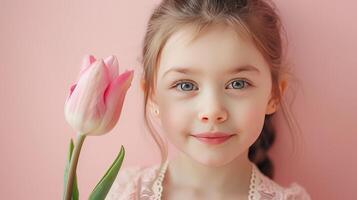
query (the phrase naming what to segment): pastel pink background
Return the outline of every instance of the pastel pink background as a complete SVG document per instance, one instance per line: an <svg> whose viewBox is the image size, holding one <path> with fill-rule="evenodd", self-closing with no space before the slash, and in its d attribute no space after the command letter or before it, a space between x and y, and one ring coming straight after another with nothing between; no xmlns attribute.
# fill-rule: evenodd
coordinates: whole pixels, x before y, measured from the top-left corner
<svg viewBox="0 0 357 200"><path fill-rule="evenodd" d="M74 132L64 120L63 107L70 85L77 76L82 58L86 54L92 54L98 57L105 57L112 54L118 56L121 72L127 69L134 69L135 73L132 86L128 92L121 117L116 127L107 135L100 137L88 137L84 143L78 166L79 189L81 199L87 199L89 194L114 159L123 144L127 150L123 167L135 165L150 165L159 162L159 153L149 135L145 133L142 118L142 96L138 85L141 69L138 59L141 52L141 44L149 15L157 1L121 0L83 1L56 1L34 0L30 1L8 0L0 0L0 81L1 101L0 128L1 140L0 189L1 199L62 199L63 183L63 172L69 139L74 136ZM292 0L276 0L289 35L290 47L289 52L290 62L294 63L295 74L300 80L301 88L297 94L293 109L303 131L304 144L298 157L292 156L286 124L279 123L279 134L275 145L270 153L277 171L276 181L285 186L294 181L304 186L314 199L356 199L357 163L355 151L357 144L357 97L356 93L357 79L357 61L356 56L357 42L356 9L357 5L356 1Z"/></svg>

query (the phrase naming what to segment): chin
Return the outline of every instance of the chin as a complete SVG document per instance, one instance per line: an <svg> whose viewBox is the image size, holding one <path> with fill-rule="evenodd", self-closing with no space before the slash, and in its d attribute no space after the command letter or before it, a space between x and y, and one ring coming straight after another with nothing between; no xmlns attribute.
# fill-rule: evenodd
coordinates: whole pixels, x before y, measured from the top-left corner
<svg viewBox="0 0 357 200"><path fill-rule="evenodd" d="M201 157L194 159L201 164L208 167L212 167L215 168L224 166L231 162L233 160L228 159L228 157L215 157L217 158L211 157Z"/></svg>

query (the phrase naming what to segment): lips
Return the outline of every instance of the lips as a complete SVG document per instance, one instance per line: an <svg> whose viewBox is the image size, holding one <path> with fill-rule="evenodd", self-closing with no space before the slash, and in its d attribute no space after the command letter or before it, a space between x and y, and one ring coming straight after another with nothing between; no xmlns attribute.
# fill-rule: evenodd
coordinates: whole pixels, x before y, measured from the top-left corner
<svg viewBox="0 0 357 200"><path fill-rule="evenodd" d="M236 134L232 134L223 132L205 132L207 133L203 133L192 135L192 136L196 138L200 141L207 144L219 144L223 143L228 140Z"/></svg>
<svg viewBox="0 0 357 200"><path fill-rule="evenodd" d="M202 138L217 138L228 137L233 135L235 134L223 132L205 132L203 133L196 134L192 135L195 137Z"/></svg>

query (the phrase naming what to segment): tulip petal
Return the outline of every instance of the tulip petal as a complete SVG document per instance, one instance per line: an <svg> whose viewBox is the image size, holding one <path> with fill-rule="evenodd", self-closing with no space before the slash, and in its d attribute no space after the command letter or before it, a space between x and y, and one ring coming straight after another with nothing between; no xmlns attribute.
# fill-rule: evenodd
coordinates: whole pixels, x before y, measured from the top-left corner
<svg viewBox="0 0 357 200"><path fill-rule="evenodd" d="M65 106L65 114L67 122L75 129L83 134L95 129L99 126L104 115L106 110L103 95L109 84L109 79L108 70L105 65L102 59L94 62L90 68L83 73L78 82L71 96L68 100Z"/></svg>
<svg viewBox="0 0 357 200"><path fill-rule="evenodd" d="M105 92L104 96L104 100L106 107L106 112L103 118L102 122L98 128L98 129L94 130L87 134L88 135L100 135L104 134L108 132L114 127L118 120L120 116L124 100L128 89L131 85L131 84L133 77L133 70L130 70L125 72L119 76L115 79L113 81Z"/></svg>
<svg viewBox="0 0 357 200"><path fill-rule="evenodd" d="M95 57L92 55L85 55L82 61L81 69L79 75L80 78L81 76L92 64L93 63L96 61Z"/></svg>
<svg viewBox="0 0 357 200"><path fill-rule="evenodd" d="M104 59L104 61L106 65L108 68L110 76L110 79L111 81L115 79L114 78L118 76L119 66L117 58L113 55L110 56Z"/></svg>
<svg viewBox="0 0 357 200"><path fill-rule="evenodd" d="M105 174L96 186L90 195L89 200L104 200L112 185L121 167L125 154L125 150L123 146L121 146L121 149L117 157L112 164Z"/></svg>
<svg viewBox="0 0 357 200"><path fill-rule="evenodd" d="M77 84L76 82L74 85L73 83L70 87L70 91L66 99L65 103L67 103L67 102L71 96Z"/></svg>
<svg viewBox="0 0 357 200"><path fill-rule="evenodd" d="M78 81L82 74L90 67L90 65L95 61L96 61L95 57L91 55L85 55L82 61L81 69L78 77L77 79ZM76 86L77 83L75 83L70 86L70 92L66 99L66 103L68 99L71 95Z"/></svg>

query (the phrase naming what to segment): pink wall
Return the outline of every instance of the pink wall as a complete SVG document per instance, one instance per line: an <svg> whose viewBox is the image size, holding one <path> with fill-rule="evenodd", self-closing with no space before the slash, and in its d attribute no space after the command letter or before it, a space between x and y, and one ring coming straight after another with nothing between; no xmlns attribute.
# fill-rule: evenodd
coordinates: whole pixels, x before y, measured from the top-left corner
<svg viewBox="0 0 357 200"><path fill-rule="evenodd" d="M116 155L122 143L126 148L127 155L124 166L153 164L159 162L159 154L150 137L145 134L142 119L141 95L138 83L141 70L138 60L146 22L153 6L159 1L126 1L122 0L86 1L54 1L36 0L30 1L0 0L0 76L1 104L0 125L1 142L0 189L1 199L61 199L63 187L63 171L69 139L75 134L64 120L63 105L71 82L76 78L82 57L88 53L103 57L113 54L119 58L120 71L131 68L136 70L132 86L128 93L119 123L111 133L102 137L90 137L85 141L78 168L79 186L81 199L86 199ZM357 3L353 1L342 1L276 0L290 38L289 57L295 66L294 70L301 83L293 108L303 132L304 143L298 156L293 157L291 151L287 132L287 126L280 123L278 140L271 153L277 170L276 181L286 186L293 181L297 181L307 189L314 199L356 199L357 163L356 156L352 154L357 142L356 114L357 106L357 96L354 92L357 85L357 62L355 53L357 48L357 31L355 10Z"/></svg>

